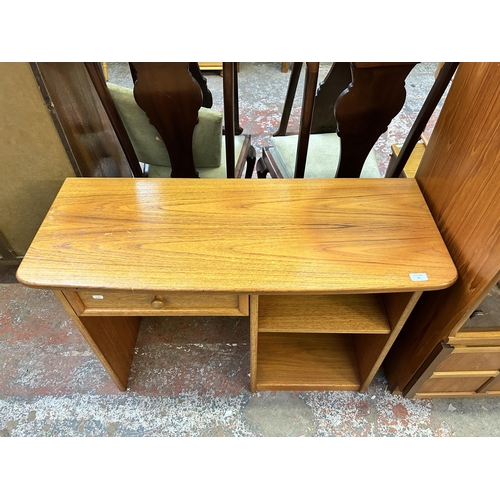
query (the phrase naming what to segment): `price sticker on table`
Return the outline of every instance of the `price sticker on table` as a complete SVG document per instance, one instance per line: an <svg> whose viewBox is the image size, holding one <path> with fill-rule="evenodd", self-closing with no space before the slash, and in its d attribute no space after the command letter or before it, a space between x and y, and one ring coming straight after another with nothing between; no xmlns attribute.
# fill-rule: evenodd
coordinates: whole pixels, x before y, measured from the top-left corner
<svg viewBox="0 0 500 500"><path fill-rule="evenodd" d="M410 273L409 275L411 280L416 282L427 281L428 281L428 277L426 273Z"/></svg>

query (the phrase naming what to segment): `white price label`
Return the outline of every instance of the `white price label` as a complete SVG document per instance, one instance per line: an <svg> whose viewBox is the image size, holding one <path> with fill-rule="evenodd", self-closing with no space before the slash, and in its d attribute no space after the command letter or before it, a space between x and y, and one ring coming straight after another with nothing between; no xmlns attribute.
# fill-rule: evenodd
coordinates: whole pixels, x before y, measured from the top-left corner
<svg viewBox="0 0 500 500"><path fill-rule="evenodd" d="M426 273L410 273L409 275L411 280L414 281L427 281L428 279L428 277Z"/></svg>

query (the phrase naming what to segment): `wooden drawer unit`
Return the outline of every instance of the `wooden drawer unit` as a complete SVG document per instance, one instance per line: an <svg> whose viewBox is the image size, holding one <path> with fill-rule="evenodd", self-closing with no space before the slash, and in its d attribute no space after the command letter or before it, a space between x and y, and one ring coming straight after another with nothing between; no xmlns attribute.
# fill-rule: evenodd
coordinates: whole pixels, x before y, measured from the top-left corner
<svg viewBox="0 0 500 500"><path fill-rule="evenodd" d="M100 290L86 291L79 290L72 292L63 292L79 316L97 316L101 315L126 316L136 315L145 316L166 316L170 315L201 316L249 316L249 295L205 293L192 294L188 293L153 292L113 291Z"/></svg>
<svg viewBox="0 0 500 500"><path fill-rule="evenodd" d="M405 395L409 397L450 397L500 395L500 330L473 329L458 332L449 338L448 344L442 344L439 348L433 363L420 376L409 392Z"/></svg>
<svg viewBox="0 0 500 500"><path fill-rule="evenodd" d="M450 334L447 340L436 347L410 381L403 393L406 397L418 397L422 398L441 397L480 397L500 394L500 329L498 325L500 318L500 290L496 284L488 294L474 310L473 315L469 312L466 320L459 330Z"/></svg>

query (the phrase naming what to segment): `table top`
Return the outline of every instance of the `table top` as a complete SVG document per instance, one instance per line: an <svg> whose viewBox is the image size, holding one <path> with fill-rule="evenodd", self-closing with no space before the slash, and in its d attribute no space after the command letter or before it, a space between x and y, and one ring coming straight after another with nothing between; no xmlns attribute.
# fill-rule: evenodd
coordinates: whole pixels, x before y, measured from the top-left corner
<svg viewBox="0 0 500 500"><path fill-rule="evenodd" d="M184 179L67 178L18 269L17 278L24 285L52 289L107 289L149 291L256 293L355 293L430 290L444 288L456 281L456 270L414 179Z"/></svg>

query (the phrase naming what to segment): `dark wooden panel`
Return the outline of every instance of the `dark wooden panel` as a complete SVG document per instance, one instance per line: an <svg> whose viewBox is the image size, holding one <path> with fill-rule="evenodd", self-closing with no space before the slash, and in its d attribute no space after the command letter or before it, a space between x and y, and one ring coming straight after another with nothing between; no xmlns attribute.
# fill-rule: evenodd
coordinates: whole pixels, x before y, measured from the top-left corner
<svg viewBox="0 0 500 500"><path fill-rule="evenodd" d="M132 177L131 169L112 125L90 78L85 63L75 62L55 63L45 62L32 64L35 75L46 91L49 101L48 106L58 127L62 132L62 139L65 144L68 154L79 174L85 177Z"/></svg>
<svg viewBox="0 0 500 500"><path fill-rule="evenodd" d="M113 127L115 132L129 164L132 172L135 177L143 177L144 175L141 168L134 149L106 83L101 67L101 63L89 62L85 64L91 80Z"/></svg>

